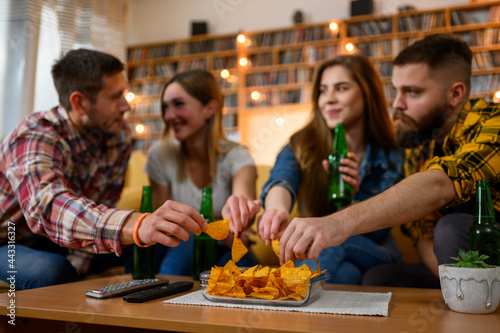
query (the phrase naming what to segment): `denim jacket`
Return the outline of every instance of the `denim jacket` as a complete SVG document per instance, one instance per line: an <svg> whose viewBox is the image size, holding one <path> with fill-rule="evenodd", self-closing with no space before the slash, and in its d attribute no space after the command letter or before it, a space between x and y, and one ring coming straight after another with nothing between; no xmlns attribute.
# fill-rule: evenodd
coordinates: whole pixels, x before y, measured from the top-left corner
<svg viewBox="0 0 500 333"><path fill-rule="evenodd" d="M404 154L404 150L394 149L385 149L374 144L368 143L365 156L360 163L359 167L360 179L360 187L354 198L355 203L365 200L382 192L400 180L403 174ZM298 162L289 144L287 144L278 155L275 164L270 173L270 177L264 185L262 191L260 198L264 207L265 198L270 190L273 186L281 186L287 189L291 193L292 199L292 208L297 198L299 187L302 180L302 171ZM383 241L389 232L390 228L388 228L365 234L370 238L379 243Z"/></svg>

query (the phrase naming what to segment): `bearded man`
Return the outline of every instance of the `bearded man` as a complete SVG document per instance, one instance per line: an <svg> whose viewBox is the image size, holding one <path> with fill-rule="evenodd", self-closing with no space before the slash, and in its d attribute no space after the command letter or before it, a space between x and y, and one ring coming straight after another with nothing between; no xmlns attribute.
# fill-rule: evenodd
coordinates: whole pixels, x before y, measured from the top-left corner
<svg viewBox="0 0 500 333"><path fill-rule="evenodd" d="M129 87L123 72L125 66L112 55L92 50L81 49L68 51L51 69L60 104L49 111L32 113L0 143L0 259L0 280L8 282L11 273L16 271L16 289L27 289L75 281L88 274L121 264L122 247L136 243L140 245L160 243L167 246L177 246L180 239L188 241L190 231L198 235L206 228L206 222L195 209L177 202L167 201L153 213L145 216L138 212L113 208L119 199L124 183L125 173L132 148L132 135L123 115L131 109L124 95Z"/></svg>
<svg viewBox="0 0 500 333"><path fill-rule="evenodd" d="M414 43L400 53L394 61L392 81L396 94L393 105L399 145L407 149L405 170L406 178L383 193L331 215L318 218L297 218L292 221L280 238L280 261L316 259L323 249L340 244L350 236L402 224L405 233L413 238L421 264L384 265L376 267L364 274L363 284L439 288L438 265L450 262L450 257L458 255L459 249L468 250L468 231L473 221L476 186L476 180L485 179L489 181L495 211L498 215L500 208L500 105L480 99L468 100L471 88L471 67L472 53L467 43L453 35L432 35Z"/></svg>

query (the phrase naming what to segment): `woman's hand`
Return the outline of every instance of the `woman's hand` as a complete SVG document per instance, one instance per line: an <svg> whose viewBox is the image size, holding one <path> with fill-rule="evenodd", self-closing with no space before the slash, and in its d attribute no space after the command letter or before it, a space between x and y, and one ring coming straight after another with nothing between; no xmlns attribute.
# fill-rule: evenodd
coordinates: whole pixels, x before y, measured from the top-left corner
<svg viewBox="0 0 500 333"><path fill-rule="evenodd" d="M255 215L259 212L261 208L261 204L259 200L252 200L242 195L231 195L222 209L222 218L228 218L231 220L230 225L230 231L238 236L250 225L249 221L253 221Z"/></svg>
<svg viewBox="0 0 500 333"><path fill-rule="evenodd" d="M360 182L359 167L359 159L356 154L352 152L348 152L347 155L348 158L342 158L340 162L341 162L341 167L340 165L339 170L343 175L343 180L352 186L353 191L353 195L359 191ZM328 160L323 160L322 163L324 169L329 175L329 164Z"/></svg>
<svg viewBox="0 0 500 333"><path fill-rule="evenodd" d="M287 211L275 209L266 209L264 213L259 217L258 222L258 233L260 237L265 243L267 245L271 245L272 238L273 239L279 238L287 227L290 222L290 217Z"/></svg>

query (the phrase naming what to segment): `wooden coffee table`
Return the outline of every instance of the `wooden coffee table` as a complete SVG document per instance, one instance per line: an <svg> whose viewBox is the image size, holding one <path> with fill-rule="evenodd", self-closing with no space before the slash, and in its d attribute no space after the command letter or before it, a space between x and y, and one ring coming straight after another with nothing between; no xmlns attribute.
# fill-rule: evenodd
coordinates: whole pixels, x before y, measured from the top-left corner
<svg viewBox="0 0 500 333"><path fill-rule="evenodd" d="M325 285L325 289L374 292L392 292L388 317L322 314L225 308L167 304L162 302L169 297L138 304L124 302L121 298L100 300L89 298L84 295L87 290L131 280L130 274L23 291L16 291L14 296L7 293L0 294L0 329L4 332L101 332L112 333L145 332L149 330L156 330L182 332L362 332L370 333L381 332L466 332L471 333L500 332L500 306L494 314L484 315L473 315L457 313L450 310L443 301L440 290L424 289L331 285ZM10 301L15 299L15 326L9 325ZM168 279L172 282L191 279L187 277L171 276L160 276ZM199 289L199 284L195 284L195 289Z"/></svg>

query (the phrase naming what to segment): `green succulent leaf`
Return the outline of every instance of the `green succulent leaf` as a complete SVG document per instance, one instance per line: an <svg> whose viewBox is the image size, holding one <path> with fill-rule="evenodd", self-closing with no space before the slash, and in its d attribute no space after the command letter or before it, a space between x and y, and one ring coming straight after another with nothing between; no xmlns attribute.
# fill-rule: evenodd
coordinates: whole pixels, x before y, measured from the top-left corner
<svg viewBox="0 0 500 333"><path fill-rule="evenodd" d="M480 255L478 251L470 251L466 252L462 250L459 250L459 257L449 257L458 262L453 266L457 267L480 268L488 268L492 266L487 264L484 261L490 257L484 254Z"/></svg>

